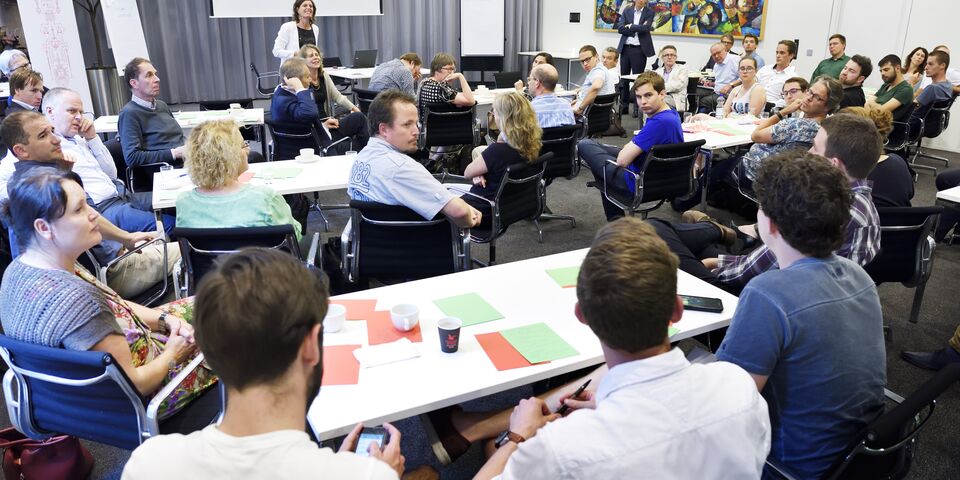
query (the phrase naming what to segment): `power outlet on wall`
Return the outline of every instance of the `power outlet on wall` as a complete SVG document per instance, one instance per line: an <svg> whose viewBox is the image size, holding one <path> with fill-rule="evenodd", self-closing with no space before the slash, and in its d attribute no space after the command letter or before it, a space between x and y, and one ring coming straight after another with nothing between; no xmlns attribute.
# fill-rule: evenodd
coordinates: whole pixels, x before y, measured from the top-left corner
<svg viewBox="0 0 960 480"><path fill-rule="evenodd" d="M806 56L810 57L813 56L813 50L811 49L807 49L806 52Z"/></svg>
<svg viewBox="0 0 960 480"><path fill-rule="evenodd" d="M569 22L572 23L580 23L580 13L578 12L570 12L569 15Z"/></svg>

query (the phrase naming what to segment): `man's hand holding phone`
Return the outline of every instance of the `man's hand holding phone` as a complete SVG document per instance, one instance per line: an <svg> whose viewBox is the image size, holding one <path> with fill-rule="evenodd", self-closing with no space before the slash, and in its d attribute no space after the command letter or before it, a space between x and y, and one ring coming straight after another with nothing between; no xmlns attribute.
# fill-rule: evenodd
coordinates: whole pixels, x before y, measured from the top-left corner
<svg viewBox="0 0 960 480"><path fill-rule="evenodd" d="M369 456L382 461L397 472L398 477L402 477L405 466L405 459L401 452L400 446L401 432L389 423L384 423L382 427L364 428L362 424L358 424L345 438L340 447L339 452L354 452L362 456Z"/></svg>

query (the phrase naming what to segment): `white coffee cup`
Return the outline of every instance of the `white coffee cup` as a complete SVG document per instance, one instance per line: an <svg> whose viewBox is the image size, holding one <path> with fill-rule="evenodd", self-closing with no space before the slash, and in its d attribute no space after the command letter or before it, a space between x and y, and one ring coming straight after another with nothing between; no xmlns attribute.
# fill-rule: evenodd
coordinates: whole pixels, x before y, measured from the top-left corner
<svg viewBox="0 0 960 480"><path fill-rule="evenodd" d="M416 305L410 304L397 304L390 309L391 319L393 324L396 329L404 332L412 330L418 324L419 318L419 309Z"/></svg>
<svg viewBox="0 0 960 480"><path fill-rule="evenodd" d="M323 321L323 331L327 333L334 333L340 331L344 325L346 314L346 307L339 304L330 304L328 307L328 311Z"/></svg>
<svg viewBox="0 0 960 480"><path fill-rule="evenodd" d="M242 109L242 106L238 103L231 103L230 102L229 107L231 110L238 110Z"/></svg>
<svg viewBox="0 0 960 480"><path fill-rule="evenodd" d="M303 148L299 150L300 156L303 158L311 158L314 154L314 149L310 148Z"/></svg>

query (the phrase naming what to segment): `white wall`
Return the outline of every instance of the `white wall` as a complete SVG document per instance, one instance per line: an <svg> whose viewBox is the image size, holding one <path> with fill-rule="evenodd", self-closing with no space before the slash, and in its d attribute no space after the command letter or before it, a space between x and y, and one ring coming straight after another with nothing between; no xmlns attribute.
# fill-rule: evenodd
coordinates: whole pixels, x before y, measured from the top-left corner
<svg viewBox="0 0 960 480"><path fill-rule="evenodd" d="M795 65L799 73L809 76L820 60L828 56L826 44L830 34L841 31L848 39L847 54L859 53L868 56L875 62L888 53L904 55L917 45L932 47L941 43L953 47L953 65L960 69L960 28L946 28L945 18L953 18L960 10L957 0L817 0L768 0L764 39L760 42L758 52L769 63L773 62L777 41L781 39L800 39L800 46ZM575 51L585 44L591 44L600 49L618 44L619 34L593 31L594 0L547 0L542 18L543 44L540 49L552 51ZM678 47L679 58L696 67L704 65L709 57L709 46L717 40L710 38L695 38L664 35L652 35L656 49L668 44ZM928 144L932 147L960 152L960 107L955 106L952 127ZM865 84L877 88L881 83L877 67ZM580 12L581 23L569 23L570 12ZM734 50L742 51L738 44Z"/></svg>

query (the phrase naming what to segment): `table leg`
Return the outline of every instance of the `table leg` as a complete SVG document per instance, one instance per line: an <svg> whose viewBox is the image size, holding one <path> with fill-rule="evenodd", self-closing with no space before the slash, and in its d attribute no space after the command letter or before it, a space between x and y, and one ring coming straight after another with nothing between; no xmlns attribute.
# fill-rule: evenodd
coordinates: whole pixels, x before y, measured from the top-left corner
<svg viewBox="0 0 960 480"><path fill-rule="evenodd" d="M261 123L256 125L258 136L261 141L261 152L265 162L270 160L267 155L267 142L265 125Z"/></svg>
<svg viewBox="0 0 960 480"><path fill-rule="evenodd" d="M712 162L712 150L704 149L699 150L704 157L704 165L703 174L701 179L702 183L702 191L701 195L700 210L705 213L707 212L707 190L709 182L710 169Z"/></svg>

